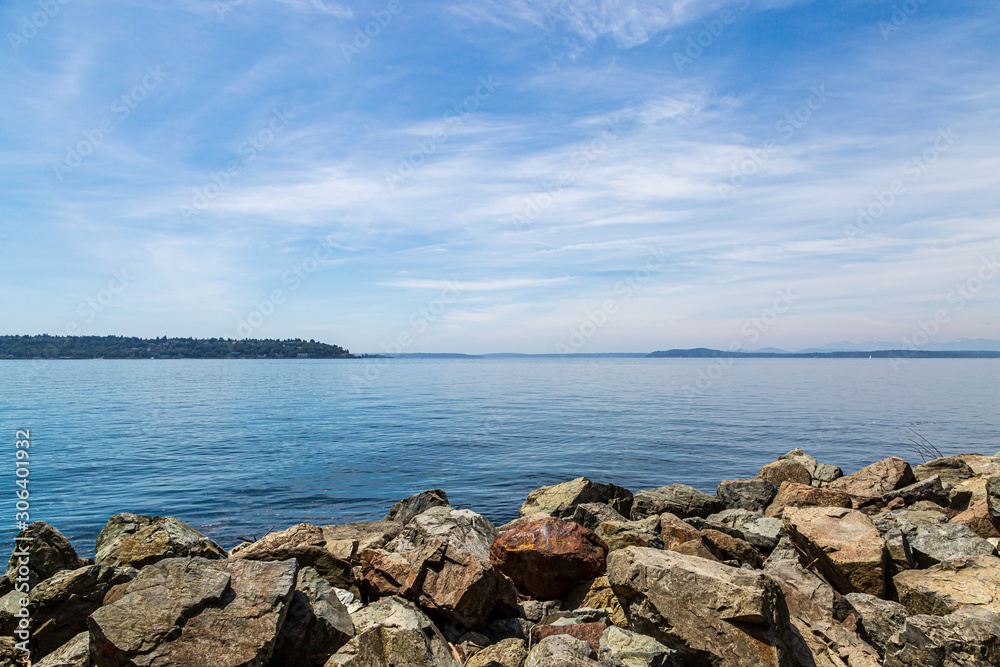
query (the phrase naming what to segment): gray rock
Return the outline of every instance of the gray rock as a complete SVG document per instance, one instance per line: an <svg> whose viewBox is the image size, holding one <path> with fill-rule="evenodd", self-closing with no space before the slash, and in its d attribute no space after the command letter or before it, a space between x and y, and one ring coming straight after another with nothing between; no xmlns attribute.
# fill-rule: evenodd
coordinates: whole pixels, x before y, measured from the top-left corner
<svg viewBox="0 0 1000 667"><path fill-rule="evenodd" d="M432 539L439 539L482 558L490 558L490 548L499 533L493 524L483 516L469 510L460 510L444 506L438 506L429 509L413 518L393 540L386 545L385 549L392 552L403 553L417 549Z"/></svg>
<svg viewBox="0 0 1000 667"><path fill-rule="evenodd" d="M81 566L80 560L71 544L59 531L44 521L37 521L20 531L15 539L13 551L8 562L6 574L10 583L23 583L26 579L32 587L38 582L44 580L62 570L74 570ZM26 566L27 572L18 570Z"/></svg>
<svg viewBox="0 0 1000 667"><path fill-rule="evenodd" d="M864 632L881 655L885 655L886 648L895 634L899 631L910 614L903 605L862 593L850 593L845 598L858 615Z"/></svg>
<svg viewBox="0 0 1000 667"><path fill-rule="evenodd" d="M979 606L1000 614L1000 559L990 556L978 556L974 558L955 561L947 561L924 570L908 570L900 572L893 577L899 601L913 614L945 615L956 611L964 605Z"/></svg>
<svg viewBox="0 0 1000 667"><path fill-rule="evenodd" d="M89 655L89 632L82 631L66 643L49 654L39 661L32 663L35 667L90 667L91 663Z"/></svg>
<svg viewBox="0 0 1000 667"><path fill-rule="evenodd" d="M297 567L295 561L265 562L236 559L222 561L197 558L173 558L159 561L142 569L121 600L97 609L88 620L91 642L91 658L97 667L211 664L215 667L255 667L267 663L294 590Z"/></svg>
<svg viewBox="0 0 1000 667"><path fill-rule="evenodd" d="M352 615L356 635L326 662L326 667L439 667L461 667L452 654L447 641L440 631L420 609L410 602L398 597L387 597L369 605Z"/></svg>
<svg viewBox="0 0 1000 667"><path fill-rule="evenodd" d="M185 557L199 557L209 559L226 559L226 552L217 544L193 528L172 517L153 517L124 513L112 516L97 537L95 562L103 565L140 568L166 558Z"/></svg>
<svg viewBox="0 0 1000 667"><path fill-rule="evenodd" d="M596 534L607 544L609 551L611 551L629 546L640 546L654 548L664 548L664 543L658 532L659 524L659 516L654 516L638 521L610 521L602 522L595 530Z"/></svg>
<svg viewBox="0 0 1000 667"><path fill-rule="evenodd" d="M887 645L885 667L974 667L1000 664L1000 615L984 609L966 607L946 616L917 615L906 619L903 626Z"/></svg>
<svg viewBox="0 0 1000 667"><path fill-rule="evenodd" d="M402 531L403 526L400 522L384 521L359 522L321 527L324 549L332 554L336 559L356 565L360 562L360 554L367 550L383 548Z"/></svg>
<svg viewBox="0 0 1000 667"><path fill-rule="evenodd" d="M672 649L679 651L688 664L710 664L717 667L784 666L789 664L790 658L786 640L792 630L779 585L763 573L735 568L693 556L638 547L630 547L608 554L608 577L634 631L650 636Z"/></svg>
<svg viewBox="0 0 1000 667"><path fill-rule="evenodd" d="M592 667L598 665L597 661L590 659L594 654L593 650L587 642L565 634L544 638L531 649L523 667Z"/></svg>
<svg viewBox="0 0 1000 667"><path fill-rule="evenodd" d="M915 568L917 565L915 560L906 535L898 528L892 528L882 533L890 560L896 571Z"/></svg>
<svg viewBox="0 0 1000 667"><path fill-rule="evenodd" d="M580 477L570 481L531 491L519 511L519 517L542 515L565 519L571 519L574 515L576 506L589 503L605 503L623 515L628 516L631 510L633 499L632 493L626 489L610 484L596 483L584 477Z"/></svg>
<svg viewBox="0 0 1000 667"><path fill-rule="evenodd" d="M574 610L560 611L555 611L547 615L542 620L539 625L543 626L548 625L568 625L584 623L595 623L599 622L609 624L609 614L607 610L587 607L582 607Z"/></svg>
<svg viewBox="0 0 1000 667"><path fill-rule="evenodd" d="M594 531L600 523L607 521L628 521L628 518L622 515L609 505L602 503L585 503L575 507L574 513L572 517L573 521L580 524Z"/></svg>
<svg viewBox="0 0 1000 667"><path fill-rule="evenodd" d="M517 604L521 609L522 617L535 623L540 622L544 617L553 612L559 610L559 601L555 600L545 601L539 601L531 599L527 599Z"/></svg>
<svg viewBox="0 0 1000 667"><path fill-rule="evenodd" d="M760 513L737 509L731 509L711 515L704 520L703 528L717 530L743 540L762 551L769 554L777 545L784 533L781 518L767 517Z"/></svg>
<svg viewBox="0 0 1000 667"><path fill-rule="evenodd" d="M489 637L492 642L497 643L507 639L513 638L527 641L530 637L531 630L537 624L524 618L501 618L492 620L488 625L484 634Z"/></svg>
<svg viewBox="0 0 1000 667"><path fill-rule="evenodd" d="M324 665L331 656L354 636L354 626L350 615L334 589L314 568L306 567L299 570L295 589L289 605L287 614L275 641L273 655L267 667L318 667Z"/></svg>
<svg viewBox="0 0 1000 667"><path fill-rule="evenodd" d="M908 505L921 501L929 501L939 504L947 505L949 501L949 495L942 485L940 475L933 475L915 483L889 493L883 496L881 500L885 504L896 498L900 498Z"/></svg>
<svg viewBox="0 0 1000 667"><path fill-rule="evenodd" d="M988 478L986 483L987 505L988 511L995 521L1000 522L1000 475L995 475Z"/></svg>
<svg viewBox="0 0 1000 667"><path fill-rule="evenodd" d="M770 504L777 492L777 487L766 480L761 478L752 478L749 479L725 480L718 485L717 496L725 505L729 509L738 509L763 512Z"/></svg>
<svg viewBox="0 0 1000 667"><path fill-rule="evenodd" d="M706 517L725 509L724 504L716 498L690 486L678 484L672 484L667 486L649 490L639 491L635 496L632 508L632 520L638 520L653 516L658 516L664 513L670 513L682 519L695 516Z"/></svg>
<svg viewBox="0 0 1000 667"><path fill-rule="evenodd" d="M764 569L768 570L785 561L789 561L800 562L800 553L791 540L786 536L782 536L779 542L764 563Z"/></svg>
<svg viewBox="0 0 1000 667"><path fill-rule="evenodd" d="M450 506L445 490L437 489L422 492L399 501L392 506L384 520L398 522L404 525L416 516L433 507L444 506Z"/></svg>
<svg viewBox="0 0 1000 667"><path fill-rule="evenodd" d="M624 667L682 667L683 663L678 653L650 637L624 629L613 626L609 626L601 636L598 657L603 661L614 661Z"/></svg>
<svg viewBox="0 0 1000 667"><path fill-rule="evenodd" d="M976 475L968 463L956 456L938 458L913 468L913 473L916 479L923 480L936 475L940 476L940 480L944 485L951 486L959 483L964 480L972 478Z"/></svg>
<svg viewBox="0 0 1000 667"><path fill-rule="evenodd" d="M488 646L479 652L466 663L466 667L521 667L526 659L528 654L524 640L514 638L510 638Z"/></svg>
<svg viewBox="0 0 1000 667"><path fill-rule="evenodd" d="M837 466L828 464L818 464L813 474L813 485L825 486L843 476L843 472L841 468Z"/></svg>
<svg viewBox="0 0 1000 667"><path fill-rule="evenodd" d="M917 567L926 568L941 562L980 555L996 556L997 552L992 544L977 535L968 525L960 523L947 523L919 529L914 534L904 533Z"/></svg>

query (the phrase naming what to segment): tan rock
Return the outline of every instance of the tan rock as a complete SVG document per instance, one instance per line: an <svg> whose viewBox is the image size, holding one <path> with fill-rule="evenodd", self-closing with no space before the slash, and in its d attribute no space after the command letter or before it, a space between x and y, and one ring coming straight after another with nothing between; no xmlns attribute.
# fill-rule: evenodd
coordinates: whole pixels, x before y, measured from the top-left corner
<svg viewBox="0 0 1000 667"><path fill-rule="evenodd" d="M659 516L660 524L660 534L664 544L664 548L669 549L682 543L702 537L701 531L700 531L682 519L671 513L664 513Z"/></svg>
<svg viewBox="0 0 1000 667"><path fill-rule="evenodd" d="M853 504L850 496L842 491L826 488L816 488L809 485L790 482L785 482L780 486L777 494L765 513L765 516L781 518L786 508L801 507L836 507L851 508Z"/></svg>
<svg viewBox="0 0 1000 667"><path fill-rule="evenodd" d="M698 538L685 542L670 548L669 551L681 554L700 558L717 562L721 562L720 554L716 552L710 542L703 536Z"/></svg>
<svg viewBox="0 0 1000 667"><path fill-rule="evenodd" d="M755 548L745 541L716 530L708 529L703 531L704 536L721 555L723 560L735 560L742 564L746 564L756 569L760 569L763 565L764 558Z"/></svg>
<svg viewBox="0 0 1000 667"><path fill-rule="evenodd" d="M560 635L568 635L587 642L596 654L600 648L600 639L607 626L605 622L589 622L563 625L538 625L533 628L532 633L535 643L539 642L548 637Z"/></svg>
<svg viewBox="0 0 1000 667"><path fill-rule="evenodd" d="M1000 528L998 528L996 521L989 510L987 500L983 499L974 503L965 511L951 519L951 523L963 523L968 525L976 534L985 539L1000 537Z"/></svg>
<svg viewBox="0 0 1000 667"><path fill-rule="evenodd" d="M784 530L796 546L804 552L808 560L815 560L818 566L840 593L861 592L881 597L885 596L886 551L885 544L875 524L861 512L840 508L798 508L786 510L784 517Z"/></svg>
<svg viewBox="0 0 1000 667"><path fill-rule="evenodd" d="M865 467L854 473L835 480L828 485L829 489L841 490L853 497L869 501L880 498L886 494L914 483L916 479L908 463L899 457L889 457Z"/></svg>
<svg viewBox="0 0 1000 667"><path fill-rule="evenodd" d="M758 475L775 486L780 487L783 482L792 482L805 485L811 485L812 481L812 475L808 469L797 461L790 459L781 459L762 467Z"/></svg>
<svg viewBox="0 0 1000 667"><path fill-rule="evenodd" d="M964 480L974 477L975 473L969 465L959 457L941 457L917 466L912 470L916 479L923 480L935 475L940 475L942 483L946 485L955 485Z"/></svg>
<svg viewBox="0 0 1000 667"><path fill-rule="evenodd" d="M984 555L975 558L944 562L924 570L906 570L895 575L894 580L900 602L913 614L945 615L956 611L963 605L978 606L1000 614L1000 558Z"/></svg>
<svg viewBox="0 0 1000 667"><path fill-rule="evenodd" d="M562 600L562 608L566 610L574 610L582 608L589 608L605 610L614 625L626 629L630 627L622 609L621 605L610 584L606 575L593 579L581 582L570 589L564 596Z"/></svg>
<svg viewBox="0 0 1000 667"><path fill-rule="evenodd" d="M611 551L629 546L638 546L656 548L662 548L664 544L658 532L659 522L659 517L654 516L640 521L608 521L600 523L594 531L607 544L609 551Z"/></svg>
<svg viewBox="0 0 1000 667"><path fill-rule="evenodd" d="M605 503L621 514L627 517L631 511L633 499L632 493L626 489L610 484L596 483L584 477L580 477L570 481L545 487L531 491L519 511L519 517L540 515L568 519L573 517L576 506L588 503Z"/></svg>

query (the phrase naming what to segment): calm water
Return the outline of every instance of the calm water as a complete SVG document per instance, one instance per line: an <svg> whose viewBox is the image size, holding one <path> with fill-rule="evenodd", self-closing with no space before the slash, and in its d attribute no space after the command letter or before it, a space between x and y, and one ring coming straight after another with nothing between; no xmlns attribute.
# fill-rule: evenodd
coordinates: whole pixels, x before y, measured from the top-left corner
<svg viewBox="0 0 1000 667"><path fill-rule="evenodd" d="M230 547L242 536L305 521L321 524L382 517L394 500L428 488L444 487L453 503L471 507L499 523L512 519L529 489L581 475L637 490L681 481L712 493L720 479L754 476L761 466L796 446L849 472L891 454L919 462L919 456L907 451L910 425L946 454L974 451L993 454L1000 448L1000 360L913 360L894 370L887 360L741 360L724 370L704 359L498 359L494 360L224 361L0 361L4 399L0 414L8 459L0 533L6 546L14 533L14 431L31 428L31 519L44 519L62 530L83 554L93 554L93 540L109 516L120 511L177 516Z"/></svg>

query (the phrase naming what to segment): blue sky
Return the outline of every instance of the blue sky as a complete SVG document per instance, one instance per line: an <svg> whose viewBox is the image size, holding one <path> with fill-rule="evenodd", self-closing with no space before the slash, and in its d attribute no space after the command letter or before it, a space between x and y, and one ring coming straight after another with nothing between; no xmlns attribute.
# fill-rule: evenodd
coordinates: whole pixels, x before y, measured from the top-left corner
<svg viewBox="0 0 1000 667"><path fill-rule="evenodd" d="M1 332L313 338L359 351L456 352L642 351L693 346L797 349L845 339L911 341L918 347L956 338L1000 338L1000 130L1000 23L997 2L872 2L567 0L563 2L255 0L154 2L45 1L3 3L0 122L0 279L5 308Z"/></svg>

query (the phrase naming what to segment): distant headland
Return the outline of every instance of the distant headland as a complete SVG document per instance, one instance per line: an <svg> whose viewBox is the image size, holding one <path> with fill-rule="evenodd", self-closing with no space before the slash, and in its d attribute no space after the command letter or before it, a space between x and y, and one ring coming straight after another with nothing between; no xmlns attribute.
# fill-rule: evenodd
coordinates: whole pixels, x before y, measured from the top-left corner
<svg viewBox="0 0 1000 667"><path fill-rule="evenodd" d="M294 339L276 340L265 339L177 338L162 337L149 339L123 336L62 336L40 335L26 336L9 335L0 337L0 359L229 359L277 359L286 358L333 359L352 359L357 357L344 348L311 340Z"/></svg>

